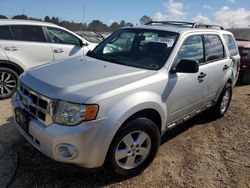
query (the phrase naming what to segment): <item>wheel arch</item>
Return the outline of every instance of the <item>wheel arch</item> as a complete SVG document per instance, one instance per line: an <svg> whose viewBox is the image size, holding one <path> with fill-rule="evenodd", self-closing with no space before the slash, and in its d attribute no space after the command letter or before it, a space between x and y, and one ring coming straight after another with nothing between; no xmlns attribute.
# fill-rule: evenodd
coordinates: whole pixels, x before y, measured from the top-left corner
<svg viewBox="0 0 250 188"><path fill-rule="evenodd" d="M14 71L19 75L23 73L24 71L24 69L20 66L17 64L10 61L2 60L0 60L0 67L3 67L8 68Z"/></svg>
<svg viewBox="0 0 250 188"><path fill-rule="evenodd" d="M133 114L124 121L122 125L119 129L125 124L128 122L138 118L146 118L150 120L155 123L159 131L161 132L162 128L162 119L160 113L156 110L152 108L146 108L148 109L143 109Z"/></svg>

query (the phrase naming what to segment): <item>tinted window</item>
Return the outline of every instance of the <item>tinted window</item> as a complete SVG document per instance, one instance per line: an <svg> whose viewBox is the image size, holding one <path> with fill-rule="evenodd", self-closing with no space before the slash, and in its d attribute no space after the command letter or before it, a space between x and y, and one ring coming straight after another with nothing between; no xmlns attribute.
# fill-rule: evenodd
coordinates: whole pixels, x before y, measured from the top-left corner
<svg viewBox="0 0 250 188"><path fill-rule="evenodd" d="M229 49L230 53L231 56L235 56L239 54L238 53L237 47L238 48L233 37L230 35L223 35L224 38L226 42Z"/></svg>
<svg viewBox="0 0 250 188"><path fill-rule="evenodd" d="M225 58L224 57L224 48L222 43L219 37L220 36L214 35L206 35L205 37L205 41L206 57L206 61L213 61L221 59Z"/></svg>
<svg viewBox="0 0 250 188"><path fill-rule="evenodd" d="M11 26L11 29L13 34L14 40L23 41L40 42L45 42L45 39L44 34L42 28L43 27L37 26L30 26L19 25L15 26Z"/></svg>
<svg viewBox="0 0 250 188"><path fill-rule="evenodd" d="M189 60L199 61L197 62L202 63L204 62L204 53L203 42L202 37L197 35L198 36L194 36L188 37L182 45L177 55L176 63L184 59Z"/></svg>
<svg viewBox="0 0 250 188"><path fill-rule="evenodd" d="M9 26L0 26L0 39L8 40L12 40L11 32L10 31Z"/></svg>
<svg viewBox="0 0 250 188"><path fill-rule="evenodd" d="M73 35L63 30L55 28L51 28L50 27L46 28L48 29L49 36L51 40L53 43L66 44L76 45L80 45L80 39L79 39Z"/></svg>
<svg viewBox="0 0 250 188"><path fill-rule="evenodd" d="M88 55L94 58L99 59L112 63L120 64L128 66L141 68L144 69L157 70L161 68L166 62L178 38L179 34L172 32L155 30L139 29L122 29L118 31L113 34L100 45Z"/></svg>

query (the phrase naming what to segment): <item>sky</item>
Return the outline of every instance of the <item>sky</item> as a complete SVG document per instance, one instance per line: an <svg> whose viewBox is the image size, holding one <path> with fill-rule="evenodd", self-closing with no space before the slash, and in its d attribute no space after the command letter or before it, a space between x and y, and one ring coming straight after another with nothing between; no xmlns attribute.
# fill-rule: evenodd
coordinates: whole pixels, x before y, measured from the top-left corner
<svg viewBox="0 0 250 188"><path fill-rule="evenodd" d="M0 15L5 15L9 17L19 14L25 14L31 17L40 18L44 18L46 15L59 17L62 20L70 20L78 22L85 22L90 23L93 19L98 19L109 25L113 22L124 20L127 22L131 22L134 24L138 24L140 19L143 15L147 15L156 20L173 20L186 21L203 22L223 25L227 27L238 26L250 26L250 0L122 0L124 1L115 0L55 0L0 0Z"/></svg>

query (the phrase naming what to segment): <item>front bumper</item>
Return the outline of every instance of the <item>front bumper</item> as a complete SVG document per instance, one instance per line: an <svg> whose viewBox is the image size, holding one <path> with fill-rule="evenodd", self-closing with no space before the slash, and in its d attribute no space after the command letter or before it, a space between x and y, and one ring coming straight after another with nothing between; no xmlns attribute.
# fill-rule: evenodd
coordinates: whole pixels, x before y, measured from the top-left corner
<svg viewBox="0 0 250 188"><path fill-rule="evenodd" d="M35 147L40 151L49 157L57 161L67 163L71 163L88 168L97 168L102 166L105 160L106 154L112 139L110 135L113 126L116 126L116 123L106 119L102 119L94 121L88 122L84 122L77 126L72 127L59 125L60 124L51 124L50 126L46 126L38 120L31 117L29 124L28 132L25 131L16 123L17 128L26 139ZM17 99L15 94L12 98L12 109L20 108L25 109ZM62 149L69 148L73 155L69 157L65 157L65 153Z"/></svg>
<svg viewBox="0 0 250 188"><path fill-rule="evenodd" d="M241 63L240 72L240 73L244 73L248 72L249 74L250 70L250 63Z"/></svg>

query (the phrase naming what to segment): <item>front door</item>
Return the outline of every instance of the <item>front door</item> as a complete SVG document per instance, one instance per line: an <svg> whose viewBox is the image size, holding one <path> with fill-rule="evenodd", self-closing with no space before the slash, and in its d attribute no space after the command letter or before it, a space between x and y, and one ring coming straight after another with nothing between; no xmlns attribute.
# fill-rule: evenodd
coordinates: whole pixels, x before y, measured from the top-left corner
<svg viewBox="0 0 250 188"><path fill-rule="evenodd" d="M80 56L84 54L84 48L80 39L72 34L64 30L58 28L48 27L47 28L48 34L51 41L51 44L53 49L54 57L54 61L57 61L72 57Z"/></svg>
<svg viewBox="0 0 250 188"><path fill-rule="evenodd" d="M169 79L165 93L167 93L166 99L167 99L166 103L168 110L168 123L171 123L179 118L183 118L194 110L198 110L202 106L204 102L204 98L206 97L207 93L206 66L200 66L198 73L181 73L169 74ZM198 61L200 64L204 63L205 58L204 57L204 50L203 39L201 35L194 35L186 38L179 50L179 51L174 61L178 64L183 59Z"/></svg>

